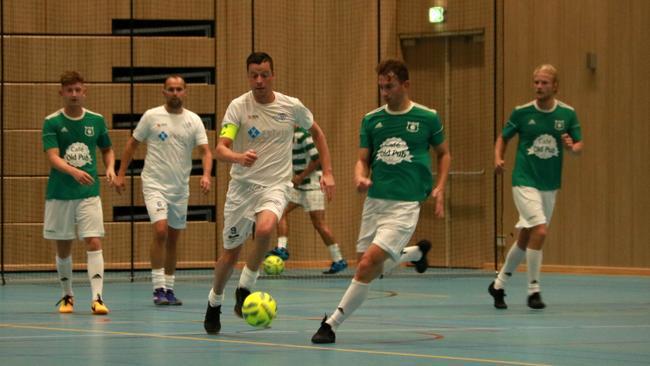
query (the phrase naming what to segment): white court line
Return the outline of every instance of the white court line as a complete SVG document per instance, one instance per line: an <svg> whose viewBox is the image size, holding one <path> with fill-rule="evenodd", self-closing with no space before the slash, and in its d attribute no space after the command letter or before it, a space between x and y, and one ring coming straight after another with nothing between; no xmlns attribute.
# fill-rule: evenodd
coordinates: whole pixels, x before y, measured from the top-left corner
<svg viewBox="0 0 650 366"><path fill-rule="evenodd" d="M340 348L333 346L305 345L274 342L257 341L224 339L220 337L212 337L204 335L198 337L195 332L193 336L173 336L156 333L144 333L87 329L77 329L22 325L2 323L0 327L19 329L46 330L51 331L73 332L83 334L119 335L123 336L173 340L232 344L268 347L307 350L312 350L362 354L380 356L403 357L410 358L453 361L526 366L548 366L544 364L469 357L458 357L416 353L394 352L375 350L344 348Z"/></svg>
<svg viewBox="0 0 650 366"><path fill-rule="evenodd" d="M0 341L10 340L8 341L17 340L46 339L78 338L97 337L104 337L108 336L113 337L120 337L120 335L91 334L84 334L82 335L46 335L24 336L0 336Z"/></svg>
<svg viewBox="0 0 650 366"><path fill-rule="evenodd" d="M650 324L632 324L630 325L604 325L582 326L526 326L504 327L457 327L409 328L389 328L390 332L401 333L429 333L460 332L483 331L500 331L543 330L586 329L641 329L650 328ZM298 334L302 333L309 334L313 333L314 329L294 330L285 330L269 328L267 329L258 329L252 328L248 330L226 332L220 332L221 335L256 334ZM384 327L378 328L350 328L339 328L336 334L359 334L383 332L388 329ZM161 332L156 334L173 337L174 336L190 336L203 335L202 331L196 331L192 332L177 332L167 333ZM0 329L5 328L21 327L22 326L29 328L36 327L42 327L48 329L42 324L32 324L28 323L20 324L4 324L0 323ZM55 338L60 336L21 336L17 337L7 336L0 336L0 339L25 338L45 338L50 337ZM123 321L119 324L129 324L129 321ZM140 323L140 321L132 322L133 323ZM66 337L76 337L67 335ZM193 321L187 323L196 323ZM174 323L182 323L178 321Z"/></svg>

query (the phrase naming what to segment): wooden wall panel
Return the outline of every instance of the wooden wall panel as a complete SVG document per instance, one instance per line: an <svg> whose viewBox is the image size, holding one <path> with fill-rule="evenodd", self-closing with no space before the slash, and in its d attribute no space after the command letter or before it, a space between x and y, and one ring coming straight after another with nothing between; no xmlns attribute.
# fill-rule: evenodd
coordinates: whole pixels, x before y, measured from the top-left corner
<svg viewBox="0 0 650 366"><path fill-rule="evenodd" d="M63 37L7 36L5 43L5 73L8 82L58 82L61 71L74 69L82 73L89 82L112 82L112 67L130 67L130 41L128 37L81 37L69 36ZM134 66L160 67L193 66L214 66L214 39L208 38L179 37L169 38L136 38L134 42ZM193 57L186 57L189 53ZM27 64L24 60L31 60Z"/></svg>
<svg viewBox="0 0 650 366"><path fill-rule="evenodd" d="M53 244L42 237L42 224L11 224L5 226L6 243L9 243L5 249L5 269L9 271L19 269L48 269L54 270L55 253ZM214 259L215 234L214 229L214 223L204 222L188 222L188 226L181 234L178 244L178 268L194 268L198 266L205 268L211 267ZM106 236L102 240L103 253L106 269L127 269L130 262L130 235L131 227L129 223L105 223ZM135 223L135 235L137 239L135 247L135 259L137 268L150 268L149 261L149 249L152 238L152 229L149 223ZM75 269L85 268L86 260L86 248L82 241L75 241L73 248L73 264Z"/></svg>
<svg viewBox="0 0 650 366"><path fill-rule="evenodd" d="M41 131L33 130L16 130L5 132L6 143L5 148L6 155L5 160L5 176L47 176L49 173L49 164L45 154L42 149L41 135ZM113 130L109 132L113 144L113 148L116 153L116 159L120 159L125 146L130 134L130 130ZM134 157L136 159L144 159L146 152L145 145L139 148ZM104 167L101 161L101 154L98 150L97 154L98 164L98 171L100 175L104 174ZM215 142L215 131L208 131L209 146L213 147ZM198 149L194 149L192 156L193 159L200 159L200 153ZM28 162L25 161L25 157L34 157Z"/></svg>
<svg viewBox="0 0 650 366"><path fill-rule="evenodd" d="M219 131L222 119L231 100L250 90L247 82L246 59L252 50L251 0L228 0L217 2L216 22L217 26L217 65L218 91L216 95L216 110L218 122L217 128ZM229 180L230 163L217 163L216 168L217 184L216 182L218 212L222 214ZM218 243L217 252L222 249L223 217L218 217L216 229Z"/></svg>
<svg viewBox="0 0 650 366"><path fill-rule="evenodd" d="M215 66L215 42L214 38L200 37L139 37L134 39L134 66L138 67L153 66L192 67L200 67Z"/></svg>
<svg viewBox="0 0 650 366"><path fill-rule="evenodd" d="M402 58L399 36L398 27L399 20L397 15L399 10L398 0L381 0L379 4L380 8L379 10L381 19L379 28L380 50L379 58L382 59L390 57L395 57Z"/></svg>
<svg viewBox="0 0 650 366"><path fill-rule="evenodd" d="M130 2L121 0L108 2L70 0L64 4L35 0L3 2L5 13L5 31L16 35L5 37L5 102L3 108L6 124L6 152L3 156L8 183L4 192L8 209L3 222L22 222L8 225L9 242L19 244L26 240L34 244L34 248L20 247L20 252L10 248L10 260L22 263L41 263L52 267L52 255L38 248L45 242L40 237L45 185L49 168L41 148L40 135L43 118L61 107L58 80L60 73L67 69L77 69L87 78L89 89L88 108L105 116L110 127L115 113L143 113L146 109L163 104L161 85L134 85L134 106L131 105L131 86L127 84L108 84L112 79L112 68L129 66L131 45L128 37L110 37L112 18L129 18ZM211 67L216 65L216 38L192 37L148 37L135 39L133 65L148 67L190 67L194 66ZM141 19L214 19L216 1L192 0L180 5L176 2L145 1L135 3L135 17ZM187 237L191 243L179 251L179 261L187 263L211 263L215 255L215 224L191 222L187 227L193 231ZM108 223L105 252L108 268L114 268L116 261L122 266L129 260L130 224ZM214 113L216 108L216 85L189 84L190 91L186 104L189 109L197 113ZM148 246L151 240L151 227L149 223L136 223L137 260L143 260L148 268ZM113 205L128 204L129 198L125 195L119 196L103 184L102 189L105 218L111 220ZM210 205L215 203L216 190L206 196L197 193L198 177L191 177L191 204ZM118 160L130 132L126 130L112 130L111 134ZM142 204L140 179L136 178L136 204ZM76 255L85 262L84 249L77 246ZM214 146L215 132L209 131L210 146ZM143 158L147 146L141 148L136 157ZM193 158L200 157L197 151Z"/></svg>
<svg viewBox="0 0 650 366"><path fill-rule="evenodd" d="M545 251L545 263L553 264L649 267L650 255L646 240L650 235L650 196L645 193L650 181L650 160L645 152L650 127L643 122L649 113L646 67L650 64L649 29L645 24L650 4L643 0L631 0L626 2L582 0L512 1L496 1L501 28L497 39L504 45L499 55L497 80L499 127L515 105L532 100L530 80L532 69L541 62L551 62L560 68L561 84L559 98L575 106L581 119L587 148L581 159L566 159L564 182ZM491 21L494 1L447 1L447 23L431 26L426 19L429 0L381 0L381 33L377 35L377 2L350 0L342 2L271 0L265 2L196 0L182 3L167 1L139 0L134 3L136 19L216 19L216 40L194 40L183 52L174 52L175 41L138 39L137 63L144 66L216 64L218 85L191 85L187 108L199 113L216 111L220 119L231 99L247 91L244 60L253 47L267 51L276 58L279 90L303 99L323 126L330 141L338 187L337 196L328 211L328 217L348 258L354 250L363 197L355 193L350 180L358 142L358 124L362 115L377 106L376 76L373 69L378 57L402 56L397 35L484 28L486 70L493 57ZM110 124L112 114L130 112L129 85L94 84L111 81L111 67L130 65L128 38L73 36L108 33L112 17L127 18L130 1L122 0L105 2L73 0L62 3L42 0L4 0L4 32L23 35L5 37L5 93L6 156L15 173L46 175L47 170L39 136L43 117L60 107L56 82L63 69L79 69L91 83L87 107L105 115ZM136 85L135 109L140 112L162 103L159 85ZM510 237L516 216L511 200L509 175L503 179L503 234ZM310 241L310 224L302 214L295 214L292 235L300 241ZM218 164L217 205L222 208L228 176L228 164ZM586 52L596 52L599 66L594 73L585 67ZM433 227L436 242L441 222L435 221L417 229L420 234ZM197 50L203 50L197 58L180 58ZM255 16L255 36L251 35L251 10ZM18 244L29 239L29 235L12 237ZM513 146L508 153L508 165L512 168ZM47 33L58 33L57 37L41 37Z"/></svg>
<svg viewBox="0 0 650 366"><path fill-rule="evenodd" d="M274 67L276 78L273 85L277 90L298 98L309 108L313 108L315 90L313 86L315 82L314 61L316 50L320 45L316 42L316 30L319 25L313 24L315 20L315 5L313 1L292 2L288 1L269 1L265 2L255 2L255 14L262 15L255 18L255 41L256 49L268 52L274 58ZM283 17L295 20L290 22L276 22ZM276 33L282 33L283 37L278 37ZM305 25L312 22L310 27ZM273 34L270 29L274 29Z"/></svg>
<svg viewBox="0 0 650 366"><path fill-rule="evenodd" d="M6 92L4 101L5 125L5 130L41 130L45 117L57 110L62 108L62 102L58 93L60 86L56 84L16 84L10 83L5 85ZM87 84L86 108L101 114L105 117L108 127L112 128L113 114L129 114L131 109L130 98L130 84ZM214 113L216 89L215 85L188 84L188 92L185 103L186 108L196 113ZM162 85L150 84L135 84L135 96L134 113L140 114L150 108L164 104Z"/></svg>
<svg viewBox="0 0 650 366"><path fill-rule="evenodd" d="M186 264L195 267L198 262L202 263L202 268L212 268L214 263L216 239L215 236L215 222L188 222L187 228L182 231L177 246L177 254L178 268L182 268ZM136 245L135 256L135 261L144 264L146 268L150 268L149 262L150 254L150 246L153 241L153 230L151 224L142 222L135 225L135 241Z"/></svg>
<svg viewBox="0 0 650 366"><path fill-rule="evenodd" d="M434 242L434 249L430 255L430 261L435 265L446 265L458 267L481 267L485 261L490 261L494 238L493 179L491 174L493 133L493 86L492 37L493 27L487 2L466 3L460 11L466 14L465 20L459 23L451 22L437 28L416 27L417 21L404 26L407 31L403 34L417 35L412 41L402 43L402 53L409 67L411 83L411 96L413 100L437 110L445 127L452 158L451 176L447 184L446 199L447 213L444 221L436 220L433 214L434 202L431 198L423 207L414 239L427 238ZM477 38L468 36L433 37L434 32L449 31L467 31L481 28L486 36ZM414 13L417 8L428 8L430 2L399 2L399 12ZM478 13L477 8L488 12L475 19L469 16L474 13ZM402 22L410 18L400 14L398 28L402 30ZM474 19L470 25L466 19Z"/></svg>
<svg viewBox="0 0 650 366"><path fill-rule="evenodd" d="M129 0L115 0L111 1L93 0L74 0L58 1L36 0L9 0L3 1L4 7L4 33L59 34L112 34L112 18L129 19Z"/></svg>
<svg viewBox="0 0 650 366"><path fill-rule="evenodd" d="M31 0L8 0L3 2L4 6L4 33L61 34L112 34L112 19L128 19L130 15L130 0L122 0L103 1L99 0L69 0L63 1ZM215 0L186 0L182 2L167 0L139 0L134 2L134 19L169 19L192 20L207 20L215 18Z"/></svg>
<svg viewBox="0 0 650 366"><path fill-rule="evenodd" d="M327 212L328 221L342 248L346 258L354 258L363 197L356 192L352 184L353 167L358 153L358 132L361 119L365 113L377 107L377 90L374 69L377 62L377 9L375 4L364 1L332 2L312 1L308 2L271 1L267 2L255 2L255 13L265 15L256 17L255 32L256 49L268 51L274 58L277 77L276 84L277 90L299 98L313 111L316 120L323 128L328 139L334 166L334 173L337 184L337 193ZM311 236L315 242L303 244L313 259L324 259L320 239L312 234L311 224L297 212L291 221L292 227L290 235L308 240ZM277 19L288 19L282 23Z"/></svg>
<svg viewBox="0 0 650 366"><path fill-rule="evenodd" d="M172 0L134 0L134 17L138 19L195 19L199 20L214 19L215 7L216 0L185 0L181 2Z"/></svg>
<svg viewBox="0 0 650 366"><path fill-rule="evenodd" d="M6 82L58 82L61 71L74 69L82 73L88 81L110 82L112 78L112 66L129 66L129 39L113 37L75 37L71 36L61 37L29 37L7 36L5 40L5 68Z"/></svg>
<svg viewBox="0 0 650 366"><path fill-rule="evenodd" d="M397 30L398 34L417 34L447 31L455 31L477 29L483 28L492 21L492 13L493 1L459 0L447 1L446 10L446 19L444 23L436 24L432 24L428 22L428 9L435 4L430 0L400 0L398 3L398 26Z"/></svg>
<svg viewBox="0 0 650 366"><path fill-rule="evenodd" d="M37 223L43 221L47 181L47 177L18 177L16 178L5 178L5 223ZM130 178L126 178L126 190L118 195L113 188L109 186L103 177L101 177L101 196L105 222L112 222L113 206L128 206L130 202ZM189 205L215 205L216 199L214 183L214 177L212 191L206 195L202 194L199 186L200 176L191 176L189 185L190 191ZM136 192L134 205L139 206L144 206L142 191L141 179L138 175L135 179L134 191Z"/></svg>
<svg viewBox="0 0 650 366"><path fill-rule="evenodd" d="M643 25L650 10L650 3L640 0L624 2L604 1L593 7L593 1L584 0L568 2L555 1L504 2L504 94L506 115L515 106L533 99L531 80L533 67L547 61L558 67L560 74L559 99L575 107L581 121L586 149L579 159L565 157L563 189L559 194L549 236L544 249L545 263L563 265L634 267L650 267L650 251L647 245L650 199L645 192L650 184L649 161L644 150L650 135L645 118L648 114L647 66L650 62L649 42L650 30ZM508 175L506 182L504 225L507 234L512 234L516 215L512 202ZM598 61L597 68L594 72L586 67L586 52L596 53ZM507 165L512 168L514 145L509 151ZM620 128L622 119L627 122Z"/></svg>

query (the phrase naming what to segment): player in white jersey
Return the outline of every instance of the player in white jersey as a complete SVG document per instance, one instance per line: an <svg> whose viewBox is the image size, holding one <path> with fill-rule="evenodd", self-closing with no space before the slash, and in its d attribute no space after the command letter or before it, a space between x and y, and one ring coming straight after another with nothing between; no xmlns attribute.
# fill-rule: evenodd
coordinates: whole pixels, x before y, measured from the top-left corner
<svg viewBox="0 0 650 366"><path fill-rule="evenodd" d="M154 240L150 251L152 271L153 301L156 305L182 305L182 301L175 296L174 289L176 262L176 248L181 229L185 229L189 191L189 178L192 166L192 149L198 146L202 155L203 174L200 180L200 189L205 195L209 192L211 184L212 156L204 126L199 116L183 107L183 101L186 95L186 83L180 75L172 75L165 80L163 92L166 101L164 105L147 110L144 114L126 145L116 183L117 192L121 193L124 188L124 180L128 166L141 142L145 142L147 146L144 169L141 175L145 202L154 231Z"/></svg>
<svg viewBox="0 0 650 366"><path fill-rule="evenodd" d="M272 58L264 52L253 52L247 59L247 72L250 91L233 100L226 111L216 149L217 160L233 164L230 172L231 178L224 208L223 253L215 264L214 279L205 316L204 327L208 334L218 334L221 328L220 316L225 286L239 257L242 245L254 230L255 246L246 260L235 294L236 299L235 312L240 318L242 303L255 284L259 273L259 267L269 246L272 233L286 206L292 177L292 148L294 127L298 126L310 131L320 155L323 173L321 185L329 201L334 193L334 181L329 151L324 133L314 120L311 112L297 99L274 91L273 86L274 75Z"/></svg>

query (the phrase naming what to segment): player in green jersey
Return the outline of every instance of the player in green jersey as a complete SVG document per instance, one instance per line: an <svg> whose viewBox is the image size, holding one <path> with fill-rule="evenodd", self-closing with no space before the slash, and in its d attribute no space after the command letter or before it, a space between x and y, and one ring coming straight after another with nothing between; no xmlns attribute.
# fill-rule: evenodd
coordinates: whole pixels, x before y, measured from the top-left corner
<svg viewBox="0 0 650 366"><path fill-rule="evenodd" d="M73 313L74 295L72 288L72 265L71 248L72 240L76 238L75 227L79 237L85 241L87 249L87 268L91 286L91 309L94 314L106 315L109 311L102 298L104 263L100 238L104 236L103 216L99 191L99 183L97 170L96 149L100 149L106 170L106 176L109 183L115 178L114 165L114 153L103 116L82 107L87 93L83 78L77 71L69 71L62 74L60 81L61 87L59 91L64 103L63 108L45 118L42 133L43 146L51 166L47 187L43 235L45 239L56 241L56 266L63 292L63 298L57 304L61 313Z"/></svg>
<svg viewBox="0 0 650 366"><path fill-rule="evenodd" d="M385 105L367 114L363 119L360 134L359 158L355 167L354 181L359 192L367 192L357 246L357 252L362 254L352 281L333 314L322 321L321 326L312 338L312 343L335 343L334 330L362 304L368 295L370 282L402 261L409 260L415 263L419 273L427 268L426 256L431 244L427 241L421 241L418 245L405 248L416 227L422 202L432 196L435 200L435 216L444 217L444 191L449 171L451 159L442 124L435 111L411 101L408 92L410 84L407 66L400 60L386 60L377 65L378 83ZM432 146L437 156L437 181L434 187L429 150Z"/></svg>
<svg viewBox="0 0 650 366"><path fill-rule="evenodd" d="M577 156L583 147L580 125L573 108L555 98L558 88L557 69L551 65L545 64L537 67L532 74L536 100L515 108L495 144L495 172L501 174L505 166L504 157L508 142L515 134L519 135L515 164L512 176L513 198L519 214L519 220L515 228L520 229L517 240L508 252L506 260L497 277L488 287L488 291L494 300L494 306L499 309L508 309L504 300L506 282L522 261L526 258L528 277L528 306L533 309L542 309L546 306L541 297L539 280L542 260L542 249L555 204L556 193L561 184L563 149Z"/></svg>

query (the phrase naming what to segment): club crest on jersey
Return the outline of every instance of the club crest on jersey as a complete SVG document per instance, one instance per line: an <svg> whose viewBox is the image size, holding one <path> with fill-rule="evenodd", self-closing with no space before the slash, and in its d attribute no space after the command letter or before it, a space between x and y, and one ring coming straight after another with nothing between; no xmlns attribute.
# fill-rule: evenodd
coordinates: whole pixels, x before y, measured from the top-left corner
<svg viewBox="0 0 650 366"><path fill-rule="evenodd" d="M163 132L160 132L158 136L160 140L164 142L169 136L165 131L161 131Z"/></svg>
<svg viewBox="0 0 650 366"><path fill-rule="evenodd" d="M247 132L249 136L253 139L254 139L261 135L262 132L255 127L251 127Z"/></svg>
<svg viewBox="0 0 650 366"><path fill-rule="evenodd" d="M414 133L418 131L419 129L419 122L409 121L407 121L407 123L406 130L409 132Z"/></svg>
<svg viewBox="0 0 650 366"><path fill-rule="evenodd" d="M85 131L85 135L90 137L94 136L94 127L92 126L85 126L84 133Z"/></svg>
<svg viewBox="0 0 650 366"><path fill-rule="evenodd" d="M555 129L559 131L561 131L565 129L565 121L563 120L555 120Z"/></svg>

